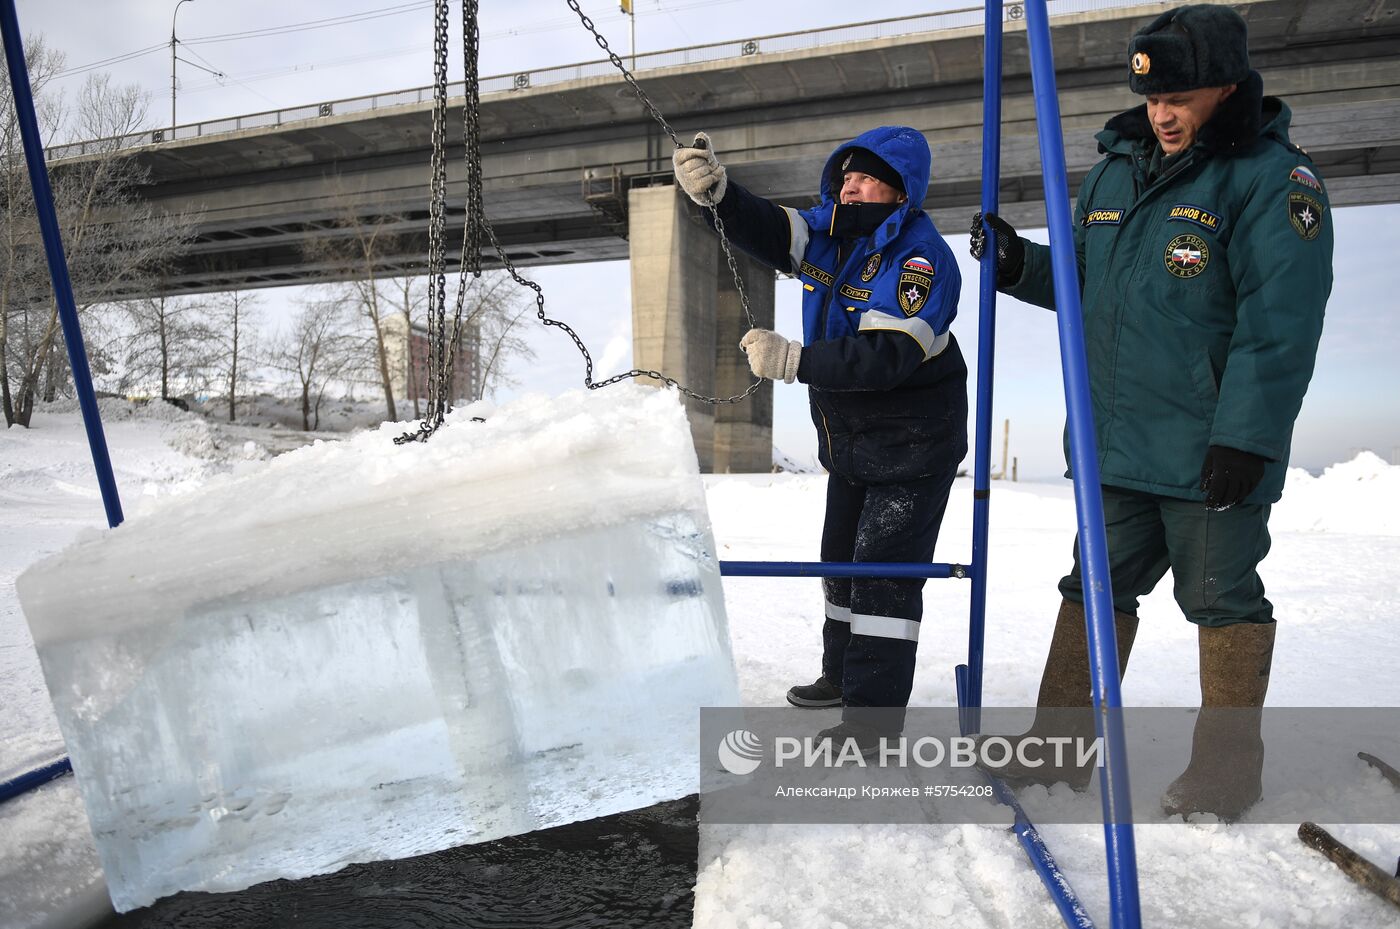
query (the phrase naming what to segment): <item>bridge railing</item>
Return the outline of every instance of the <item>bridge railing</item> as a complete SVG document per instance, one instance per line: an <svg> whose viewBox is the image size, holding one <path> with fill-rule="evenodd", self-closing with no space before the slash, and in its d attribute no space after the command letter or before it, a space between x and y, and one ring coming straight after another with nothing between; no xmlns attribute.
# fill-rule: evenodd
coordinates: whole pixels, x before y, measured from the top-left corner
<svg viewBox="0 0 1400 929"><path fill-rule="evenodd" d="M851 42L921 34L983 25L983 7L977 6L926 14L877 20L622 56L632 71L642 71L831 46ZM259 112L144 131L116 137L54 145L44 149L47 160L54 160L166 142L208 137L250 129L274 127L302 121L430 102L434 88L425 86ZM479 94L509 93L617 73L608 58L579 63L483 77L479 82ZM1048 0L1053 15L1065 15L1131 6L1170 5L1164 0ZM1014 21L1025 17L1022 3L1007 3L1005 17ZM464 81L448 85L449 97L465 96Z"/></svg>

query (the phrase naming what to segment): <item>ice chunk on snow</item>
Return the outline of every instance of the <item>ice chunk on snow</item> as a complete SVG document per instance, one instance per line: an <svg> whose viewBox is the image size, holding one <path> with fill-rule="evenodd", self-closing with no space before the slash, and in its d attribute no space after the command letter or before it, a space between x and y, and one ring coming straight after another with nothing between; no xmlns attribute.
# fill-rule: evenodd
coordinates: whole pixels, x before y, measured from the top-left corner
<svg viewBox="0 0 1400 929"><path fill-rule="evenodd" d="M324 873L351 862L406 856L640 807L697 790L698 707L739 702L714 549L688 426L674 395L635 386L607 392L518 401L477 424L463 414L425 445L393 446L399 427L290 453L251 473L228 477L39 564L16 582L92 824L115 907L124 911L180 889L230 890L268 879Z"/></svg>

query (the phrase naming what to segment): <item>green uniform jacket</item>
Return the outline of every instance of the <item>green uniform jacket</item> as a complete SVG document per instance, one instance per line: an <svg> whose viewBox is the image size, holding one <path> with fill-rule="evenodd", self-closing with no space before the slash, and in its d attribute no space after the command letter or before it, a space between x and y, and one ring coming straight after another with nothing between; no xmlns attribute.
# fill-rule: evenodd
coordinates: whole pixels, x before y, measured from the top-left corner
<svg viewBox="0 0 1400 929"><path fill-rule="evenodd" d="M1321 180L1307 155L1288 141L1289 109L1279 99L1263 97L1259 76L1253 72L1200 132L1196 143L1151 184L1147 172L1156 143L1144 105L1116 116L1097 137L1106 157L1089 172L1079 192L1074 231L1081 286L1083 321L1102 484L1199 501L1202 462L1210 445L1227 446L1260 455L1271 462L1248 503L1271 503L1281 496L1294 423L1313 370L1332 275L1333 220ZM1054 309L1049 247L1027 242L1022 278L1003 290L1021 300Z"/></svg>

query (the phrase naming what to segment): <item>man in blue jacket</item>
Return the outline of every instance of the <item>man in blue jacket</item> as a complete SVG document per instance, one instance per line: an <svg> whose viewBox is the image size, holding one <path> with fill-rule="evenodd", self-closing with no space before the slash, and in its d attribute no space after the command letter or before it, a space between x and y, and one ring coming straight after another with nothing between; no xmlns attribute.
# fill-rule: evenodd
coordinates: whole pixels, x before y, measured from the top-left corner
<svg viewBox="0 0 1400 929"><path fill-rule="evenodd" d="M880 127L836 148L820 176L821 204L803 211L777 205L730 182L703 132L673 156L678 183L697 204L714 206L735 244L761 262L798 278L804 288L802 343L763 328L749 331L741 341L755 376L807 384L821 463L830 472L820 558L836 562L931 562L950 487L966 450L966 365L948 328L956 313L961 277L950 249L921 208L930 177L930 150L922 134L908 127ZM792 687L786 698L798 707L844 706L841 737L855 737L862 751L874 751L880 734L900 731L911 690L922 609L923 579L827 578L821 676L812 684Z"/></svg>

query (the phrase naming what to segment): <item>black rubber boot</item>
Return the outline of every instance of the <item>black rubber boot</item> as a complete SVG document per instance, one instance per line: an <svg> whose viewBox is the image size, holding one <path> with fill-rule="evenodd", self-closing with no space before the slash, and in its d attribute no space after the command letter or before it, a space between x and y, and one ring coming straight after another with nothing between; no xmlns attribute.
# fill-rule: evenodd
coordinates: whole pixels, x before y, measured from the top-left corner
<svg viewBox="0 0 1400 929"><path fill-rule="evenodd" d="M1203 704L1194 729L1191 759L1185 771L1167 789L1162 798L1162 808L1169 816L1211 812L1224 822L1234 822L1261 797L1264 748L1261 735L1262 709L1268 686L1277 624L1239 623L1221 627L1199 627L1200 685Z"/></svg>
<svg viewBox="0 0 1400 929"><path fill-rule="evenodd" d="M830 682L825 676L821 676L813 684L793 686L787 693L787 700L791 705L801 708L824 708L842 706L842 690L840 686Z"/></svg>
<svg viewBox="0 0 1400 929"><path fill-rule="evenodd" d="M1004 766L987 768L988 772L1013 785L1068 783L1076 791L1086 790L1096 769L1092 764L1076 764L1077 745L1090 745L1096 736L1092 705L1091 681L1085 611L1083 604L1064 599L1061 605L1037 700L1037 711L1030 729L1021 735L1007 738L1013 749L1018 748L1022 739L1064 737L1074 740L1064 751L1062 764L1054 764L1055 750L1050 744L1027 746L1025 755L1043 760L1040 766L1023 765L1014 757ZM1138 626L1137 616L1116 611L1114 616L1118 651L1120 681L1125 671Z"/></svg>

